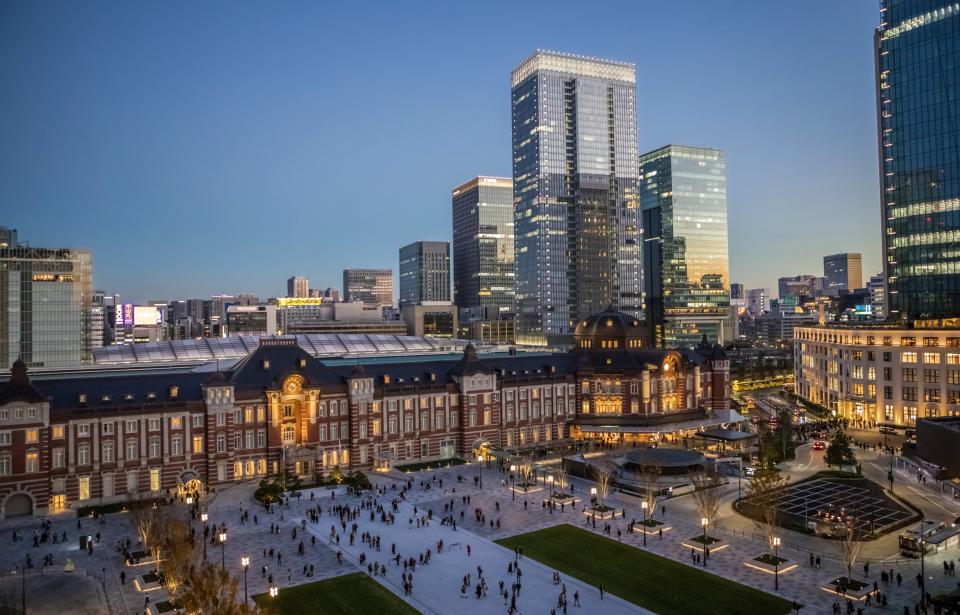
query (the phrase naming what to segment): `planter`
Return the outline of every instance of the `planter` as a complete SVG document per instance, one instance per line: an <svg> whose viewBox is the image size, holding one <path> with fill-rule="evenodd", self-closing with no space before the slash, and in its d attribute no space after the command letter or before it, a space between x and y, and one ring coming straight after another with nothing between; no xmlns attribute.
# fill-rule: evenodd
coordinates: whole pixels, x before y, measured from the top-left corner
<svg viewBox="0 0 960 615"><path fill-rule="evenodd" d="M852 600L864 600L873 590L872 584L854 579L848 580L846 576L842 576L834 579L821 588L828 592L837 595L841 595ZM840 590L842 583L846 583L846 589Z"/></svg>
<svg viewBox="0 0 960 615"><path fill-rule="evenodd" d="M157 561L149 552L139 550L130 552L130 558L125 563L126 566L133 567L149 565L156 565Z"/></svg>
<svg viewBox="0 0 960 615"><path fill-rule="evenodd" d="M616 509L606 506L593 506L584 509L584 514L597 519L613 519L616 513Z"/></svg>
<svg viewBox="0 0 960 615"><path fill-rule="evenodd" d="M140 592L147 592L159 589L163 586L163 580L161 576L155 572L149 572L147 573L138 575L134 580L135 586Z"/></svg>
<svg viewBox="0 0 960 615"><path fill-rule="evenodd" d="M705 546L708 547L711 553L721 550L728 547L729 543L722 539L708 535L705 542L702 534L689 538L681 544L687 548L697 550L703 552Z"/></svg>
<svg viewBox="0 0 960 615"><path fill-rule="evenodd" d="M644 533L650 536L659 535L660 532L665 532L671 530L673 526L668 526L663 522L652 519L641 521L639 521L633 525L633 532L640 533Z"/></svg>
<svg viewBox="0 0 960 615"><path fill-rule="evenodd" d="M562 505L569 506L574 504L577 500L573 495L565 493L555 493L548 498L549 501L558 506Z"/></svg>
<svg viewBox="0 0 960 615"><path fill-rule="evenodd" d="M543 487L534 483L529 483L527 484L517 484L511 488L515 493L520 494L535 493L543 490Z"/></svg>
<svg viewBox="0 0 960 615"><path fill-rule="evenodd" d="M764 553L744 562L747 567L771 574L777 573L782 574L794 570L798 564L782 557L776 557L768 553Z"/></svg>
<svg viewBox="0 0 960 615"><path fill-rule="evenodd" d="M163 600L151 604L149 608L151 615L173 615L183 613L186 611L179 607L173 602L168 600Z"/></svg>

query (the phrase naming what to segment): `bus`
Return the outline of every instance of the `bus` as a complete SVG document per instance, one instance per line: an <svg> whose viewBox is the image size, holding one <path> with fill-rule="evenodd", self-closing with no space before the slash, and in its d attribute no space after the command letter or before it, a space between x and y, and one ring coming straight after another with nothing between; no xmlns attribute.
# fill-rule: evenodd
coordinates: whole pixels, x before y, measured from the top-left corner
<svg viewBox="0 0 960 615"><path fill-rule="evenodd" d="M922 538L923 553L935 553L957 544L960 537L960 527L955 524L949 524L942 522L936 522L924 527ZM915 558L919 558L921 554L921 533L914 529L905 531L899 535L899 547L901 555Z"/></svg>

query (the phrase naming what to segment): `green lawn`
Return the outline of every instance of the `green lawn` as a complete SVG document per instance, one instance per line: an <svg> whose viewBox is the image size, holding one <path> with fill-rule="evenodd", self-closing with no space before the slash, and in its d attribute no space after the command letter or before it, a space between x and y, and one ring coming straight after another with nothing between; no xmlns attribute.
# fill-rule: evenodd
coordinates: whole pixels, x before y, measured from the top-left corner
<svg viewBox="0 0 960 615"><path fill-rule="evenodd" d="M268 594L259 594L252 597L266 615L417 615L418 611L384 588L365 574L358 572L322 581L281 589L277 598L271 599Z"/></svg>
<svg viewBox="0 0 960 615"><path fill-rule="evenodd" d="M595 586L603 583L607 591L661 615L687 615L691 613L726 615L741 613L773 615L790 613L791 602L671 560L569 525L561 525L496 541L507 548L521 547L524 555Z"/></svg>

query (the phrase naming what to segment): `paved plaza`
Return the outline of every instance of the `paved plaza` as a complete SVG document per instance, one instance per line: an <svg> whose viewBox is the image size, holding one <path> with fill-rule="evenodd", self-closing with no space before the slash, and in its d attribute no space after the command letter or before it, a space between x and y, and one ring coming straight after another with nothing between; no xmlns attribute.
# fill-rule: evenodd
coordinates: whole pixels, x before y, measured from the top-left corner
<svg viewBox="0 0 960 615"><path fill-rule="evenodd" d="M399 504L393 525L370 519L368 510L360 510L355 543L351 546L333 506L356 508L372 496L348 496L344 490L315 489L268 513L252 499L255 483L239 484L205 499L211 525L225 524L228 537L225 546L207 544L207 559L224 565L244 583L240 557L251 557L247 580L249 595L266 592L271 584L284 588L366 569L357 564L362 553L371 562L386 565L386 573L376 580L401 598L403 567L389 562L392 544L403 557L416 557L412 593L404 599L426 613L508 613L502 597L497 597L501 579L508 591L517 577L507 568L515 561L513 552L491 541L567 522L601 534L605 524L599 520L594 528L580 506L553 511L542 504L547 491L512 496L506 476L493 467L483 469L484 490L476 486L477 464L439 470L371 477L383 493L377 501L391 511L393 499ZM64 515L50 518L59 541L32 546L36 519L15 519L0 523L0 572L7 576L30 556L28 587L54 573L61 575L69 557L79 574L94 582L105 605L101 613L143 613L147 596L132 585L132 568L124 566L115 545L122 540L138 541L128 513L107 514L100 523ZM820 587L845 572L830 541L785 531L780 554L799 566L780 576L779 596L807 605L801 613L832 613L834 598ZM738 495L735 481L724 487L724 504L716 526L709 531L731 545L712 553L706 571L773 593L773 576L745 564L767 548L763 537L751 521L733 512L729 503ZM854 576L877 585L888 598L888 610L899 613L917 601L919 561L901 558L896 551L896 535L866 544ZM703 532L692 496L683 496L660 503L654 516L672 528L661 537L648 535L646 550L691 566L690 551L681 543ZM523 615L550 615L562 588L553 583L553 570L525 558L519 560L522 573L518 610ZM608 595L600 603L599 590L563 575L570 613L640 613L644 610ZM643 518L638 498L612 492L605 501L619 511L610 525L609 538L643 549L642 534L626 532L630 520ZM953 546L948 552L926 557L928 590L933 593L955 589L958 579L942 574L942 561L960 558L960 551ZM78 536L100 533L91 555L79 549ZM74 592L62 584L50 583L46 595L70 597ZM576 496L588 495L592 483L574 478L571 486ZM474 597L479 565L487 585L487 596ZM379 553L359 539L366 532L382 540ZM339 528L340 545L327 545L331 524ZM909 485L932 500L941 496L922 484ZM881 570L901 575L902 583L880 581ZM432 510L434 519L417 528L413 506L421 519ZM322 511L317 523L302 524L316 506ZM450 513L457 522L457 531L439 520ZM941 498L935 504L948 514L955 506ZM464 576L470 574L470 586L463 598L460 590ZM419 554L432 550L428 565L419 565ZM573 608L573 591L579 591L582 609ZM809 565L810 553L821 558L821 568ZM187 506L178 503L172 509L186 518ZM907 476L898 474L899 488L906 490ZM152 603L163 598L162 590L150 593ZM54 565L41 566L44 556L52 556ZM120 584L120 570L127 571L126 583ZM599 554L570 554L577 557L603 557ZM242 512L249 511L249 522L241 523ZM411 485L401 500L400 493L409 480ZM442 553L436 551L440 539L446 544ZM19 531L22 540L13 541L13 531ZM343 553L342 563L337 560L337 550ZM868 612L880 610L860 604ZM202 534L202 523L193 523ZM302 541L304 554L297 554Z"/></svg>

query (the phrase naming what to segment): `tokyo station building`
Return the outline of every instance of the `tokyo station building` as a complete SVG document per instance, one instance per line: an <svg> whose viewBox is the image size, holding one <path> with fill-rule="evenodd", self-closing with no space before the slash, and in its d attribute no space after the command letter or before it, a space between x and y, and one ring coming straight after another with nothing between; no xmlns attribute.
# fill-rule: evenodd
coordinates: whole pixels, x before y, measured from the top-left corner
<svg viewBox="0 0 960 615"><path fill-rule="evenodd" d="M175 367L94 369L68 374L29 374L23 362L16 361L6 382L0 382L0 515L51 514L78 507L167 495L177 489L203 492L242 480L278 477L281 467L308 481L334 469L382 470L406 463L493 455L503 457L547 449L564 449L577 440L596 439L619 442L646 442L739 422L741 418L730 406L729 360L720 348L703 343L695 349L654 349L644 324L632 316L611 310L588 318L577 325L574 346L569 352L520 352L480 354L469 344L458 354L369 356L350 361L325 360L305 350L296 337L263 336L249 354L223 370Z"/></svg>

